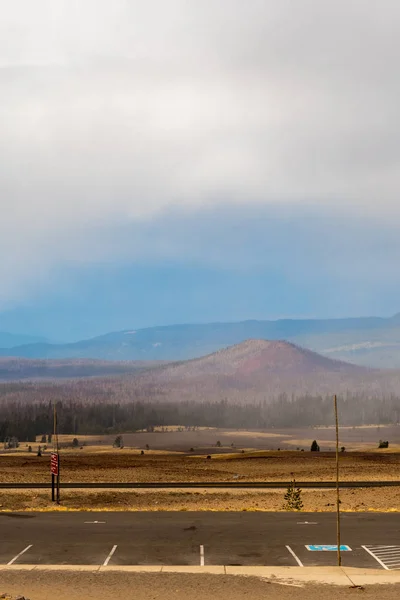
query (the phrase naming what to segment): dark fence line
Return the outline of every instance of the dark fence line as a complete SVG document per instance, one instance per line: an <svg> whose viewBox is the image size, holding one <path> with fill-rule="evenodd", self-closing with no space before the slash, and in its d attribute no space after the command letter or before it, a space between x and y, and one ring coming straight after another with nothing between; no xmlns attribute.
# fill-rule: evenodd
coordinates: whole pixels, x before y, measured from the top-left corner
<svg viewBox="0 0 400 600"><path fill-rule="evenodd" d="M60 487L66 489L168 489L191 488L214 488L237 489L278 489L287 488L291 483L287 481L285 482L156 482L140 483L142 482L116 483L99 482L91 483L60 483ZM385 487L393 487L400 486L400 480L393 480L391 481L346 481L340 482L340 488L362 488ZM51 483L0 483L0 489L51 489ZM335 482L331 481L316 482L308 481L304 482L296 481L296 486L301 488L316 489L331 489L335 488Z"/></svg>

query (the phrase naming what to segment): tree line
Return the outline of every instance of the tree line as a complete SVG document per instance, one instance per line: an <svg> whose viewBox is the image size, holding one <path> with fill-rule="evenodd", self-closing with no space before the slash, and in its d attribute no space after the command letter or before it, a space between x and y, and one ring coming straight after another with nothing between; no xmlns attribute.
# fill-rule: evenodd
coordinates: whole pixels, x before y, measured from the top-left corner
<svg viewBox="0 0 400 600"><path fill-rule="evenodd" d="M196 402L184 401L154 401L147 398L121 402L104 397L89 401L84 398L54 398L57 409L58 430L60 434L115 434L172 425L191 427L249 428L254 429L324 426L334 425L333 402L331 396L302 396L295 398L283 394L270 400L242 403L225 400ZM53 403L51 399L38 399L34 402L22 401L18 398L0 397L0 441L14 437L21 441L33 441L39 435L49 435L53 429ZM337 399L341 426L353 426L371 424L395 424L400 422L400 397L379 398L348 394Z"/></svg>

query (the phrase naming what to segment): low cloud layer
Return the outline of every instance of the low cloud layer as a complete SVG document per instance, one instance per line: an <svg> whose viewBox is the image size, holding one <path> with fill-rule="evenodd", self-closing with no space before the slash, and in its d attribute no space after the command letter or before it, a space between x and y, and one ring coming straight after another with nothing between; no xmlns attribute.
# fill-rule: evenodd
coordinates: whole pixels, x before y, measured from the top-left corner
<svg viewBox="0 0 400 600"><path fill-rule="evenodd" d="M230 234L219 228L219 257L210 256L204 231L187 237L187 222L216 209L219 215L235 210L261 211L269 207L315 220L316 250L324 255L324 239L319 235L321 210L334 215L338 225L361 217L367 232L391 230L393 219L399 218L400 92L397 59L400 49L400 5L396 1L342 0L331 2L316 0L255 0L247 4L239 0L182 0L138 2L102 0L78 2L54 0L16 0L3 9L0 25L0 257L0 310L23 300L46 284L52 271L64 265L120 261L143 262L170 259L233 267ZM374 234L371 255L380 265L376 270L387 273L386 235ZM241 269L263 259L249 240L248 263L242 260ZM341 263L326 255L327 269L341 269ZM136 237L127 243L124 233L130 226ZM363 267L358 260L353 270Z"/></svg>

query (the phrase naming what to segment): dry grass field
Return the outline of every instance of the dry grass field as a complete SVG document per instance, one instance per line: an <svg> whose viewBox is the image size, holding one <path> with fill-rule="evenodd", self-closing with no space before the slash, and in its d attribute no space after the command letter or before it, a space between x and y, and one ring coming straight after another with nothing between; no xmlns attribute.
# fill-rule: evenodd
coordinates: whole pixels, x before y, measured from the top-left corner
<svg viewBox="0 0 400 600"><path fill-rule="evenodd" d="M287 481L294 477L299 481L334 481L335 473L335 453L319 453L288 451L256 451L234 454L212 455L211 459L201 456L161 452L147 452L142 456L138 450L115 449L111 451L99 453L82 451L61 451L61 472L63 482L211 482L215 481L230 482L237 480L244 481ZM344 452L341 456L341 479L346 480L400 480L400 453L384 451L377 453ZM49 482L50 474L49 468L50 450L44 455L38 458L34 453L4 454L0 457L0 482Z"/></svg>
<svg viewBox="0 0 400 600"><path fill-rule="evenodd" d="M61 490L61 504L59 508L50 501L50 491L36 490L0 491L0 511L38 511L68 510L91 511L95 510L106 511L237 511L282 511L283 507L285 490L245 490L177 489L171 490L153 489L150 490ZM347 489L341 491L341 508L343 512L387 511L394 512L400 511L400 487L388 488ZM306 489L301 492L305 512L331 512L336 510L336 492L332 490L312 490Z"/></svg>

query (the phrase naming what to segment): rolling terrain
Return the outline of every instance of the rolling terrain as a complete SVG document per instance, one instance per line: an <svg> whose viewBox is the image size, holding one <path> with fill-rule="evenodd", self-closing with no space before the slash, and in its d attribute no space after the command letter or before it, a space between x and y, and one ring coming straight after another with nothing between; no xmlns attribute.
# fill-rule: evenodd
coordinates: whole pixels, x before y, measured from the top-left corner
<svg viewBox="0 0 400 600"><path fill-rule="evenodd" d="M47 360L12 358L0 358L0 380L15 381L20 380L74 378L96 378L102 380L86 385L123 387L127 394L130 390L137 395L145 394L148 398L175 401L185 400L196 401L213 401L225 398L243 403L275 397L281 394L310 394L351 393L367 392L371 395L383 396L398 393L400 389L400 372L367 368L329 358L285 341L252 339L199 358L183 361L170 362L154 361L127 361L123 362L82 359ZM123 380L117 379L124 374Z"/></svg>
<svg viewBox="0 0 400 600"><path fill-rule="evenodd" d="M381 368L400 368L400 314L390 318L361 318L314 320L245 321L236 323L216 323L193 325L177 325L113 332L90 339L67 344L52 344L35 340L30 343L25 343L20 339L12 345L12 336L6 339L4 334L0 334L0 356L9 356L46 359L85 358L122 361L131 360L154 360L173 361L197 358L249 339L285 340L310 349L330 357L365 366Z"/></svg>
<svg viewBox="0 0 400 600"><path fill-rule="evenodd" d="M155 363L150 361L145 363L139 361L123 362L82 359L49 360L31 359L9 357L7 358L0 358L0 380L6 380L11 381L29 379L38 379L79 378L117 375L137 373L144 369L152 368Z"/></svg>

